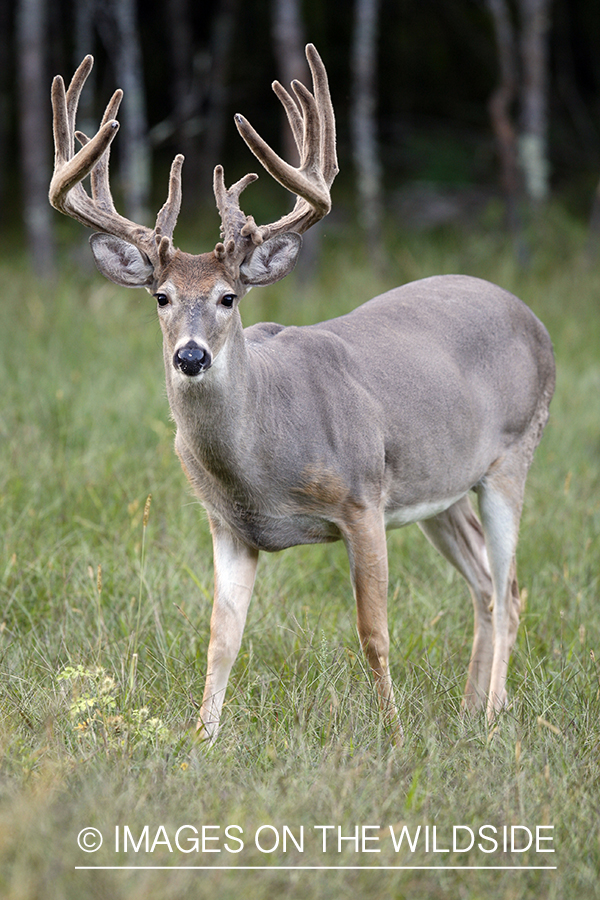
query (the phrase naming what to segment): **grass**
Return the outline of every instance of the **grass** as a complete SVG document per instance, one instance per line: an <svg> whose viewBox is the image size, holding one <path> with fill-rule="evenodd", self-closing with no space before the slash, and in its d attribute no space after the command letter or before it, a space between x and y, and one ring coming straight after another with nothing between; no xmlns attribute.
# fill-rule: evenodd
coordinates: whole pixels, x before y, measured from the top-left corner
<svg viewBox="0 0 600 900"><path fill-rule="evenodd" d="M246 324L263 318L302 323L341 313L388 286L428 274L457 271L489 278L518 293L546 323L555 341L559 379L551 419L531 472L519 548L519 574L526 602L509 676L511 704L490 743L483 719L461 720L460 700L469 654L473 618L465 585L413 528L389 535L392 668L406 734L403 750L394 750L383 732L358 643L345 554L337 544L263 555L241 653L231 679L220 740L211 752L193 745L189 728L202 687L212 594L211 542L202 511L190 496L172 449L172 430L164 393L159 331L149 298L65 268L55 285L37 283L18 259L0 261L5 326L1 335L0 510L4 543L0 560L0 748L0 895L8 900L43 898L136 898L333 897L357 892L368 898L559 898L600 896L600 726L600 484L600 314L600 266L585 263L583 231L563 213L552 209L532 238L530 266L519 268L507 243L489 226L476 233L406 234L388 245L389 271L374 275L359 244L348 254L343 235L332 234L317 278L306 286L291 278L244 301ZM491 846L476 832L482 826L553 826L554 855L534 852L482 852ZM438 849L451 849L454 826L469 826L477 834L473 849L463 852L431 852L434 825ZM87 826L101 829L105 845L95 854L79 850L76 836ZM171 866L153 871L75 870L77 865ZM404 825L422 840L415 851L392 844ZM268 871L193 871L192 866L266 866ZM338 825L344 838L367 825L365 853L351 841L338 842ZM552 871L492 869L506 865L557 865ZM321 871L282 870L281 866L362 866ZM139 850L123 851L126 825ZM325 854L320 826L332 825ZM447 868L389 870L393 865Z"/></svg>

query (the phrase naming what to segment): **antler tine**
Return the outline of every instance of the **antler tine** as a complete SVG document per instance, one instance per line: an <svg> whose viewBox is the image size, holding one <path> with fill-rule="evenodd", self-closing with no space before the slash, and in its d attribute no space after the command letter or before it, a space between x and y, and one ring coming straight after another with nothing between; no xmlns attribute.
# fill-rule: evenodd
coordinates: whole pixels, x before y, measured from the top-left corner
<svg viewBox="0 0 600 900"><path fill-rule="evenodd" d="M90 174L92 198L97 205L107 212L116 213L109 182L109 167L110 145L99 159ZM123 95L123 91L119 89L114 94L107 106L101 123L101 127L111 120L115 120ZM86 146L91 141L82 131L76 131L75 136L82 146Z"/></svg>
<svg viewBox="0 0 600 900"><path fill-rule="evenodd" d="M316 49L313 44L308 44L306 48L306 54L312 76L316 101L321 125L321 136L322 172L325 181L329 188L339 171L336 149L336 139L335 116L329 88L326 69Z"/></svg>
<svg viewBox="0 0 600 900"><path fill-rule="evenodd" d="M221 219L221 232L222 242L217 243L214 251L216 256L235 269L246 254L249 247L253 244L262 243L263 237L251 216L246 216L240 208L240 195L247 186L259 177L254 173L249 173L239 180L227 190L224 179L224 171L222 165L217 165L214 170L213 188L217 206Z"/></svg>
<svg viewBox="0 0 600 900"><path fill-rule="evenodd" d="M173 234L180 211L182 199L181 174L184 158L183 154L179 154L174 158L170 171L168 197L165 203L159 212L157 216L155 231L172 239Z"/></svg>
<svg viewBox="0 0 600 900"><path fill-rule="evenodd" d="M309 172L313 170L320 172L321 168L321 126L316 99L301 82L293 81L292 87L298 99L303 115L303 139L300 169Z"/></svg>
<svg viewBox="0 0 600 900"><path fill-rule="evenodd" d="M110 188L109 177L109 168L110 146L101 157L91 173L91 189L93 199L106 210L112 212L116 212ZM101 123L101 127L111 120L115 120L123 97L123 91L119 88L113 95L107 106Z"/></svg>
<svg viewBox="0 0 600 900"><path fill-rule="evenodd" d="M277 81L272 82L272 88L278 98L283 105L299 154L302 154L302 147L304 131L302 117L295 101L285 88Z"/></svg>
<svg viewBox="0 0 600 900"><path fill-rule="evenodd" d="M92 69L94 61L92 55L87 55L78 67L73 76L66 94L65 102L69 140L69 153L67 157L69 160L74 154L75 150L73 138L75 127L76 114L81 93L88 77Z"/></svg>
<svg viewBox="0 0 600 900"><path fill-rule="evenodd" d="M59 75L53 79L51 95L53 111L53 128L55 152L55 169L70 161L74 154L74 144L70 120L71 116L68 109L66 93L63 78ZM74 80L83 67L83 62L75 74ZM82 82L87 76L87 72Z"/></svg>

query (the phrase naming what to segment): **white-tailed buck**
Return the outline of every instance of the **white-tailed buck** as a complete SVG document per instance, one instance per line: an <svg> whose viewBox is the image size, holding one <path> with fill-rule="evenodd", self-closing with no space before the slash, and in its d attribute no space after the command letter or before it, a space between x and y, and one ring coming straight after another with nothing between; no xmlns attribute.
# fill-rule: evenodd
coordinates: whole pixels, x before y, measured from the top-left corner
<svg viewBox="0 0 600 900"><path fill-rule="evenodd" d="M545 328L519 298L478 278L451 275L431 277L390 290L340 318L301 328L265 323L243 330L238 307L250 287L274 283L294 269L303 233L330 211L330 187L337 173L334 117L325 68L312 44L306 48L315 94L294 81L292 97L276 81L273 86L287 113L302 161L296 169L278 157L240 114L234 117L239 133L267 171L297 198L292 211L272 224L259 226L240 210L240 194L257 176L250 173L226 190L222 166L215 167L214 188L223 238L210 252L194 256L174 248L172 238L180 206L182 155L172 162L168 198L151 230L117 214L109 189L108 159L122 93L118 90L108 104L99 132L91 139L74 129L79 97L94 60L89 55L78 68L67 91L60 75L53 82L55 165L49 200L58 210L97 230L90 242L99 271L119 285L146 288L156 300L163 335L167 393L177 430L175 447L189 481L208 514L214 545L215 590L205 687L198 725L200 737L215 740L230 671L239 651L260 550L276 551L296 545L343 540L348 552L362 646L372 669L385 719L401 736L389 670L387 529L414 523L467 580L474 606L474 639L464 698L467 710L486 706L490 721L505 702L507 667L521 610L514 558L526 476L547 418L555 377L552 346ZM481 523L469 502L470 491L477 493ZM81 183L90 173L91 196Z"/></svg>

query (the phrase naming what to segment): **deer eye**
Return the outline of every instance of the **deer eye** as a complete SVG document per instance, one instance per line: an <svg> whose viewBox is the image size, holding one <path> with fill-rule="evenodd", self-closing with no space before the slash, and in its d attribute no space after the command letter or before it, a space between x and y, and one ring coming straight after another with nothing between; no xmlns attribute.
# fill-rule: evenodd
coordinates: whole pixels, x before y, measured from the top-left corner
<svg viewBox="0 0 600 900"><path fill-rule="evenodd" d="M230 310L233 306L236 298L236 294L227 294L222 297L220 301L220 305Z"/></svg>
<svg viewBox="0 0 600 900"><path fill-rule="evenodd" d="M156 299L159 306L164 307L168 305L170 301L167 295L159 292L154 295Z"/></svg>

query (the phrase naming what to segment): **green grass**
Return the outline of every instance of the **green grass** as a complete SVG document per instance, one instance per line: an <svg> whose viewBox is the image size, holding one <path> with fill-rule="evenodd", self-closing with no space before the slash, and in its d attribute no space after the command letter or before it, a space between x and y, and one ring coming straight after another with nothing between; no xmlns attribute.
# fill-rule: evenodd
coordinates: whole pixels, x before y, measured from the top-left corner
<svg viewBox="0 0 600 900"><path fill-rule="evenodd" d="M389 286L427 274L457 271L489 278L518 293L547 324L556 345L558 381L551 419L531 472L519 546L519 578L527 600L509 674L510 704L491 743L483 719L461 720L460 701L470 650L472 614L465 584L412 528L389 535L392 668L406 734L405 747L395 751L382 728L358 643L345 554L340 545L295 549L262 558L243 646L232 676L219 741L211 752L195 746L189 734L203 680L212 594L211 541L203 512L191 496L172 449L173 434L164 393L160 333L149 297L64 268L56 284L37 283L19 260L2 260L3 322L0 339L0 511L3 545L0 561L0 896L9 900L40 898L210 898L335 897L356 893L369 898L559 898L600 896L596 878L600 865L600 413L600 266L585 263L583 230L553 209L530 239L531 261L525 270L516 265L509 244L492 230L400 236L388 245L388 272L373 274L367 253L333 229L316 279L307 286L292 277L243 301L246 324L263 318L302 323L341 313ZM554 853L456 853L394 852L389 829L438 827L438 847L450 847L453 826L479 826L554 826ZM322 853L320 825L340 826L347 837L358 826L379 826L378 853L356 853L348 840L338 854L336 831ZM76 865L266 865L270 871L79 871ZM304 850L259 852L253 836L264 825L305 835ZM220 826L206 832L221 853L183 853L175 845L175 832L183 825ZM387 870L392 865L490 866L556 864L555 871ZM115 827L128 825L137 842L145 824L155 852L114 852ZM101 829L105 840L100 852L87 854L77 847L77 834L87 825ZM286 871L277 865L381 866L379 870ZM227 852L224 829L234 824L243 828L243 851ZM262 846L271 846L274 832L265 829Z"/></svg>

